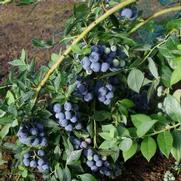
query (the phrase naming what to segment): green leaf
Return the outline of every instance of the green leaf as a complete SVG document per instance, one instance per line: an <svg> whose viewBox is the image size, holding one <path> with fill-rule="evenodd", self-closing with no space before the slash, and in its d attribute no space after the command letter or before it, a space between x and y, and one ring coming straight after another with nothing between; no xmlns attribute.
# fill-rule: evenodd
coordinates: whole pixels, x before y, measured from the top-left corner
<svg viewBox="0 0 181 181"><path fill-rule="evenodd" d="M5 98L7 101L8 106L9 105L15 102L15 99L13 93L11 91L7 91L7 93Z"/></svg>
<svg viewBox="0 0 181 181"><path fill-rule="evenodd" d="M133 69L133 71L132 69L130 73L129 73L127 81L129 88L138 93L139 93L139 92L144 80L144 75L141 71L137 69Z"/></svg>
<svg viewBox="0 0 181 181"><path fill-rule="evenodd" d="M177 99L180 104L181 102L181 89L177 89L173 94L173 96Z"/></svg>
<svg viewBox="0 0 181 181"><path fill-rule="evenodd" d="M4 126L3 127L0 132L0 138L4 139L3 138L9 133L9 130L11 126L11 124L8 124Z"/></svg>
<svg viewBox="0 0 181 181"><path fill-rule="evenodd" d="M28 65L23 61L20 59L16 59L8 63L11 65L16 66L18 67L20 71L24 71L28 69Z"/></svg>
<svg viewBox="0 0 181 181"><path fill-rule="evenodd" d="M171 76L171 85L173 85L179 82L180 80L181 82L181 74L180 70L181 72L181 68L179 65L173 72Z"/></svg>
<svg viewBox="0 0 181 181"><path fill-rule="evenodd" d="M166 113L170 116L173 121L177 121L181 122L181 107L179 101L174 97L170 95L168 95L165 99L163 105L164 103L164 106Z"/></svg>
<svg viewBox="0 0 181 181"><path fill-rule="evenodd" d="M80 45L75 44L77 45L72 46L72 51L77 54L81 54L82 51L80 47L78 46Z"/></svg>
<svg viewBox="0 0 181 181"><path fill-rule="evenodd" d="M89 174L85 173L87 174L78 175L78 176L81 180L82 181L97 181L97 180L93 175Z"/></svg>
<svg viewBox="0 0 181 181"><path fill-rule="evenodd" d="M2 118L6 113L6 112L0 109L0 118Z"/></svg>
<svg viewBox="0 0 181 181"><path fill-rule="evenodd" d="M77 151L68 152L67 157L68 155L66 162L67 165L72 165L77 161L78 161L81 155L82 151L83 150L75 150Z"/></svg>
<svg viewBox="0 0 181 181"><path fill-rule="evenodd" d="M158 145L162 153L168 158L172 148L173 142L173 138L170 132L168 131L167 131L160 133L157 137L157 139Z"/></svg>
<svg viewBox="0 0 181 181"><path fill-rule="evenodd" d="M133 115L132 114L131 119L134 125L137 129L137 135L140 137L144 136L153 126L157 121L158 120L152 120L149 116L142 114L135 114L137 115Z"/></svg>
<svg viewBox="0 0 181 181"><path fill-rule="evenodd" d="M125 151L123 151L123 157L125 162L133 156L137 151L137 143L133 143L129 150Z"/></svg>
<svg viewBox="0 0 181 181"><path fill-rule="evenodd" d="M25 178L28 176L28 170L26 169L24 169L22 173L22 177Z"/></svg>
<svg viewBox="0 0 181 181"><path fill-rule="evenodd" d="M153 76L157 79L159 77L158 72L157 66L156 65L154 61L150 58L148 59L149 61L149 66L148 64L149 68L149 69Z"/></svg>
<svg viewBox="0 0 181 181"><path fill-rule="evenodd" d="M176 160L178 162L180 162L181 160L181 131L178 131L176 130L172 132L173 140L173 147L171 151L171 152L173 156Z"/></svg>
<svg viewBox="0 0 181 181"><path fill-rule="evenodd" d="M96 111L93 116L93 118L97 121L104 121L111 118L111 113L106 111Z"/></svg>
<svg viewBox="0 0 181 181"><path fill-rule="evenodd" d="M101 149L107 150L110 149L115 148L117 145L117 140L115 139L111 140L107 140L103 142L102 143L99 147Z"/></svg>
<svg viewBox="0 0 181 181"><path fill-rule="evenodd" d="M150 160L154 155L156 152L156 146L157 148L155 140L151 137L145 137L141 144L141 151L143 155L147 160L147 161L151 161Z"/></svg>
<svg viewBox="0 0 181 181"><path fill-rule="evenodd" d="M59 180L63 180L63 171L60 166L59 164L60 163L56 164L55 169L55 177L59 179Z"/></svg>
<svg viewBox="0 0 181 181"><path fill-rule="evenodd" d="M32 44L37 47L40 48L49 48L53 46L53 41L52 40L48 40L46 41L42 39L34 38L32 40Z"/></svg>
<svg viewBox="0 0 181 181"><path fill-rule="evenodd" d="M127 138L125 137L121 142L119 145L119 147L124 153L124 151L128 151L131 147L133 142L131 138Z"/></svg>

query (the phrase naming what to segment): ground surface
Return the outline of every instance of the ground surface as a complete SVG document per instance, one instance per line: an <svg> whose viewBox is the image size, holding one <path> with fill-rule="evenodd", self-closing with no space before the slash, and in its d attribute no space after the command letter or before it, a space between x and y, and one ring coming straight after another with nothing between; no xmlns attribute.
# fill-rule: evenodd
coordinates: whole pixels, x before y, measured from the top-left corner
<svg viewBox="0 0 181 181"><path fill-rule="evenodd" d="M59 47L55 47L54 49L38 49L32 45L32 38L39 38L50 39L53 33L61 33L63 30L63 26L66 19L71 13L72 6L72 2L69 0L46 0L45 3L40 3L32 12L32 6L18 7L13 4L7 5L9 6L0 7L0 79L8 73L8 62L15 58L19 56L22 48L28 50L30 57L35 57L36 61L40 64L48 62L50 56L50 52L59 50ZM120 181L163 181L163 176L166 170L170 170L174 162L172 159L167 160L158 154L149 164L141 157L139 156L129 161L125 164L125 168L121 177L115 180ZM12 157L9 153L5 153L4 158L8 160L8 164L4 168L0 167L0 171L4 172L9 170L10 168ZM176 177L176 181L181 181L181 175ZM149 8L154 11L156 6L155 3L152 3L155 5ZM154 0L150 0L146 2L148 3L156 1ZM4 178L0 178L2 181L7 180Z"/></svg>

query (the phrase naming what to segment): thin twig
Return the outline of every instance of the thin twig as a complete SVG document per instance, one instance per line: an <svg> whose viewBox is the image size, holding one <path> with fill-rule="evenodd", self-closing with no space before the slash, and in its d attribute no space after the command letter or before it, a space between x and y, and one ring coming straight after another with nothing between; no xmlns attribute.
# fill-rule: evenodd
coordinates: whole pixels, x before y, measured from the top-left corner
<svg viewBox="0 0 181 181"><path fill-rule="evenodd" d="M143 21L138 24L132 29L130 30L128 34L131 34L136 31L141 27L145 25L147 23L153 19L154 19L162 15L172 12L181 10L181 5L179 6L177 6L161 10L162 11L157 12L151 16L147 19Z"/></svg>

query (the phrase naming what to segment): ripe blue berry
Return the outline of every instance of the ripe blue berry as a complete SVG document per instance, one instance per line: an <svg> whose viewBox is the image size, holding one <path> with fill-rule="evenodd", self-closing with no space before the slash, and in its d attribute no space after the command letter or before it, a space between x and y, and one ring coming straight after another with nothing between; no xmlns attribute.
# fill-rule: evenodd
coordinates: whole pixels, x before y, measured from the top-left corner
<svg viewBox="0 0 181 181"><path fill-rule="evenodd" d="M81 62L82 65L84 69L88 69L89 68L91 63L88 57L84 57Z"/></svg>
<svg viewBox="0 0 181 181"><path fill-rule="evenodd" d="M113 90L113 86L111 84L107 84L106 87L109 91L112 91Z"/></svg>
<svg viewBox="0 0 181 181"><path fill-rule="evenodd" d="M40 158L39 160L38 158L38 165L41 166L44 164L44 160Z"/></svg>
<svg viewBox="0 0 181 181"><path fill-rule="evenodd" d="M68 124L65 128L66 131L70 132L74 129L73 128L72 124Z"/></svg>
<svg viewBox="0 0 181 181"><path fill-rule="evenodd" d="M67 111L65 111L65 118L68 120L70 120L72 116L71 112Z"/></svg>
<svg viewBox="0 0 181 181"><path fill-rule="evenodd" d="M78 86L77 87L79 92L84 95L87 93L87 89L86 89L85 85L81 84Z"/></svg>
<svg viewBox="0 0 181 181"><path fill-rule="evenodd" d="M97 167L101 167L103 164L101 160L97 160L99 161L96 161L96 165Z"/></svg>
<svg viewBox="0 0 181 181"><path fill-rule="evenodd" d="M94 161L98 161L99 160L99 156L96 154L95 153L93 157Z"/></svg>
<svg viewBox="0 0 181 181"><path fill-rule="evenodd" d="M28 167L30 164L30 163L29 159L25 158L23 160L23 164Z"/></svg>
<svg viewBox="0 0 181 181"><path fill-rule="evenodd" d="M75 127L76 130L81 130L82 128L82 127L81 123L78 123Z"/></svg>
<svg viewBox="0 0 181 181"><path fill-rule="evenodd" d="M87 93L84 97L84 101L88 102L92 100L93 98L93 97L92 93Z"/></svg>
<svg viewBox="0 0 181 181"><path fill-rule="evenodd" d="M30 167L35 168L36 168L37 164L35 160L32 160L30 163Z"/></svg>
<svg viewBox="0 0 181 181"><path fill-rule="evenodd" d="M94 164L94 162L93 161L89 161L89 159L86 163L88 167L92 167Z"/></svg>
<svg viewBox="0 0 181 181"><path fill-rule="evenodd" d="M98 99L100 102L104 102L106 99L106 97L105 96L101 96L101 94L98 98Z"/></svg>
<svg viewBox="0 0 181 181"><path fill-rule="evenodd" d="M99 61L100 56L99 55L97 52L92 52L89 57L89 60L94 63Z"/></svg>
<svg viewBox="0 0 181 181"><path fill-rule="evenodd" d="M108 92L106 96L107 99L110 99L114 97L114 96L113 92Z"/></svg>
<svg viewBox="0 0 181 181"><path fill-rule="evenodd" d="M94 63L92 63L90 67L94 72L99 72L101 67L100 64L101 63L96 62Z"/></svg>
<svg viewBox="0 0 181 181"><path fill-rule="evenodd" d="M133 15L133 11L129 8L124 8L121 12L120 14L121 16L126 18L131 19Z"/></svg>
<svg viewBox="0 0 181 181"><path fill-rule="evenodd" d="M69 102L65 102L64 107L64 108L66 111L70 111L72 108L72 104Z"/></svg>
<svg viewBox="0 0 181 181"><path fill-rule="evenodd" d="M78 121L76 116L74 116L69 120L73 123L76 123Z"/></svg>
<svg viewBox="0 0 181 181"><path fill-rule="evenodd" d="M31 127L30 132L32 135L37 135L38 134L38 130L36 128L32 128Z"/></svg>
<svg viewBox="0 0 181 181"><path fill-rule="evenodd" d="M42 138L40 145L43 146L47 146L47 139L46 138Z"/></svg>
<svg viewBox="0 0 181 181"><path fill-rule="evenodd" d="M49 166L47 164L43 164L45 165L42 165L42 169L45 171L49 169Z"/></svg>
<svg viewBox="0 0 181 181"><path fill-rule="evenodd" d="M93 170L95 173L98 169L98 167L94 165L91 167L92 172Z"/></svg>
<svg viewBox="0 0 181 181"><path fill-rule="evenodd" d="M38 150L38 155L40 156L44 156L45 154L44 150Z"/></svg>
<svg viewBox="0 0 181 181"><path fill-rule="evenodd" d="M87 156L92 156L93 154L93 150L89 148L87 151Z"/></svg>
<svg viewBox="0 0 181 181"><path fill-rule="evenodd" d="M106 63L102 63L101 68L101 72L107 72L110 66L109 64L105 62Z"/></svg>
<svg viewBox="0 0 181 181"><path fill-rule="evenodd" d="M69 122L65 119L61 120L59 120L59 124L63 127L66 127L68 123Z"/></svg>
<svg viewBox="0 0 181 181"><path fill-rule="evenodd" d="M33 146L37 146L39 143L39 139L38 138L34 138L36 139L32 140L32 144Z"/></svg>
<svg viewBox="0 0 181 181"><path fill-rule="evenodd" d="M65 114L61 112L57 114L57 118L55 114L55 116L57 119L62 120L65 118Z"/></svg>
<svg viewBox="0 0 181 181"><path fill-rule="evenodd" d="M87 148L88 145L87 144L85 141L82 141L80 145L80 148Z"/></svg>
<svg viewBox="0 0 181 181"><path fill-rule="evenodd" d="M107 91L105 87L100 87L102 88L99 88L98 92L99 92L101 96L105 96L107 93Z"/></svg>
<svg viewBox="0 0 181 181"><path fill-rule="evenodd" d="M61 110L61 105L57 103L57 105L56 103L53 107L53 111L56 113L59 113Z"/></svg>
<svg viewBox="0 0 181 181"><path fill-rule="evenodd" d="M108 105L112 102L110 101L112 100L108 99L103 102L105 105Z"/></svg>
<svg viewBox="0 0 181 181"><path fill-rule="evenodd" d="M24 154L24 158L29 158L31 156L29 152L28 152Z"/></svg>

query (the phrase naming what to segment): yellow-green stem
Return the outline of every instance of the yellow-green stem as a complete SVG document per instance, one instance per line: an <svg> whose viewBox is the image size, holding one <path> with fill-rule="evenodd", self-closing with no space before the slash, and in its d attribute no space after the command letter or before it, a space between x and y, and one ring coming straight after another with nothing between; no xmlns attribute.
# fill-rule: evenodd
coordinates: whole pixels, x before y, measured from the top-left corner
<svg viewBox="0 0 181 181"><path fill-rule="evenodd" d="M180 126L181 126L181 123L178 123L172 126L169 126L161 130L157 131L154 132L146 135L144 136L153 136L163 132L168 131L172 129L174 129Z"/></svg>
<svg viewBox="0 0 181 181"><path fill-rule="evenodd" d="M34 100L34 104L36 101L38 96L41 89L45 84L49 77L54 71L61 63L68 54L72 51L72 47L83 39L95 26L104 20L112 14L121 9L122 8L126 7L126 6L135 2L137 1L135 0L125 0L109 10L104 14L98 18L98 19L93 22L79 35L65 51L62 55L61 54L55 64L51 67L45 75L44 77L36 89L35 99Z"/></svg>
<svg viewBox="0 0 181 181"><path fill-rule="evenodd" d="M134 28L130 30L129 34L131 34L136 31L141 27L145 25L147 23L153 19L154 19L162 15L172 12L181 10L181 6L176 6L174 7L169 8L165 9L164 9L154 14L147 19L141 22L134 27Z"/></svg>

